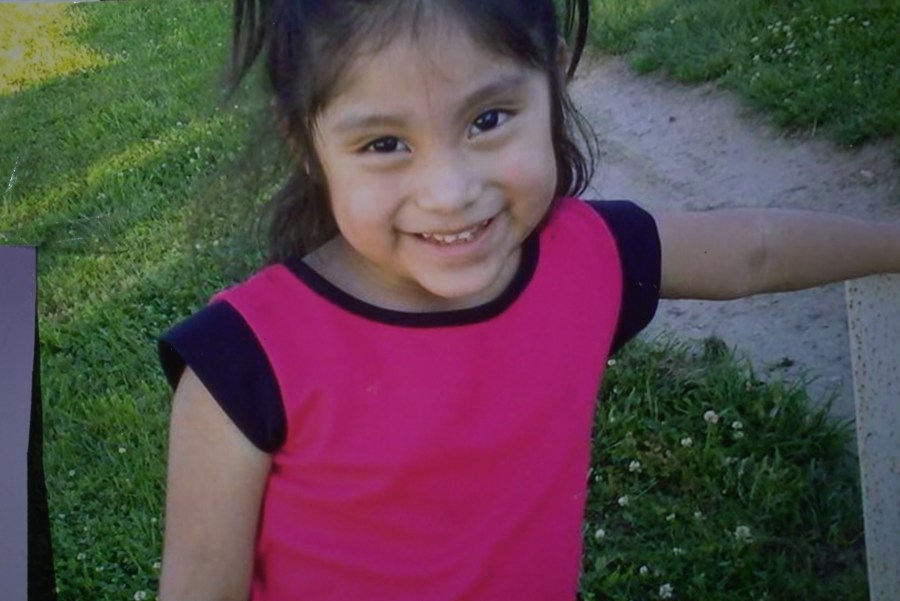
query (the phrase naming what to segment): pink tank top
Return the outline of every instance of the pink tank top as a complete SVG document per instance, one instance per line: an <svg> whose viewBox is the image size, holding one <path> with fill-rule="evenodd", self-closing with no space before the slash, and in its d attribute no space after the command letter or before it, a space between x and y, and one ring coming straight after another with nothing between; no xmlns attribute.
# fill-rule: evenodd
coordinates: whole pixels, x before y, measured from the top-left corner
<svg viewBox="0 0 900 601"><path fill-rule="evenodd" d="M252 585L253 601L328 600L404 601L459 600L574 601L577 590L591 433L597 390L618 323L623 294L622 269L616 243L604 220L587 203L561 200L529 247L532 263L501 298L480 308L436 314L407 314L375 308L341 293L303 266L275 265L215 298L234 307L255 335L273 372L284 409L286 440L274 453L260 517Z"/></svg>

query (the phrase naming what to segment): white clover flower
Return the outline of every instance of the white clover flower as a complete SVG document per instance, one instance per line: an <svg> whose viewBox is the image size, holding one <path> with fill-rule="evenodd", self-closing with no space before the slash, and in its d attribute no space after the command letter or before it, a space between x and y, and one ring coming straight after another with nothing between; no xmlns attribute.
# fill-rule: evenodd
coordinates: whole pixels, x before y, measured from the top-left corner
<svg viewBox="0 0 900 601"><path fill-rule="evenodd" d="M157 561L153 562L152 566L154 570L159 571L161 568L161 563L160 561Z"/></svg>
<svg viewBox="0 0 900 601"><path fill-rule="evenodd" d="M744 544L752 542L752 535L749 527L745 525L738 525L735 529L733 535L736 541Z"/></svg>
<svg viewBox="0 0 900 601"><path fill-rule="evenodd" d="M597 542L601 541L605 538L606 534L605 530L602 528L597 528L594 534L594 537Z"/></svg>
<svg viewBox="0 0 900 601"><path fill-rule="evenodd" d="M649 569L647 565L641 565L639 569L639 573L641 576L645 576L649 573Z"/></svg>
<svg viewBox="0 0 900 601"><path fill-rule="evenodd" d="M731 428L735 430L739 430L743 429L743 425L741 421L737 420L736 420L732 422L731 427Z"/></svg>
<svg viewBox="0 0 900 601"><path fill-rule="evenodd" d="M642 466L640 462L636 460L632 460L629 464L628 468L629 472L636 473L636 472L640 472L642 470Z"/></svg>
<svg viewBox="0 0 900 601"><path fill-rule="evenodd" d="M681 446L684 447L691 447L693 443L693 441L691 437L683 437L680 441Z"/></svg>
<svg viewBox="0 0 900 601"><path fill-rule="evenodd" d="M119 453L122 454L126 453L126 448L124 447L119 447L118 450Z"/></svg>
<svg viewBox="0 0 900 601"><path fill-rule="evenodd" d="M676 546L677 547L673 547L672 551L673 555L677 556L681 556L685 553L683 548Z"/></svg>
<svg viewBox="0 0 900 601"><path fill-rule="evenodd" d="M704 515L701 510L696 510L693 514L694 518L698 520L699 520L703 519Z"/></svg>
<svg viewBox="0 0 900 601"><path fill-rule="evenodd" d="M617 502L619 506L624 507L628 506L630 502L628 495L623 495L618 498Z"/></svg>
<svg viewBox="0 0 900 601"><path fill-rule="evenodd" d="M82 552L81 552L76 555L76 559L80 561L84 561L85 560L87 556L86 553Z"/></svg>
<svg viewBox="0 0 900 601"><path fill-rule="evenodd" d="M143 590L136 591L133 597L134 601L145 601L147 598L147 592Z"/></svg>
<svg viewBox="0 0 900 601"><path fill-rule="evenodd" d="M676 516L674 513L670 513L665 518L667 522L671 522L675 520Z"/></svg>
<svg viewBox="0 0 900 601"><path fill-rule="evenodd" d="M714 410L709 410L704 413L703 418L707 423L716 424L719 422L720 417Z"/></svg>
<svg viewBox="0 0 900 601"><path fill-rule="evenodd" d="M74 469L70 469L68 472L68 475L71 477L75 476L76 472Z"/></svg>
<svg viewBox="0 0 900 601"><path fill-rule="evenodd" d="M660 598L665 599L669 599L673 598L674 594L674 586L669 583L665 583L659 587L659 594Z"/></svg>
<svg viewBox="0 0 900 601"><path fill-rule="evenodd" d="M740 431L738 431L734 433L734 438L737 439L742 439L744 436L744 432Z"/></svg>
<svg viewBox="0 0 900 601"><path fill-rule="evenodd" d="M616 359L610 359L607 361L607 365L611 367L611 366L615 366L617 362Z"/></svg>

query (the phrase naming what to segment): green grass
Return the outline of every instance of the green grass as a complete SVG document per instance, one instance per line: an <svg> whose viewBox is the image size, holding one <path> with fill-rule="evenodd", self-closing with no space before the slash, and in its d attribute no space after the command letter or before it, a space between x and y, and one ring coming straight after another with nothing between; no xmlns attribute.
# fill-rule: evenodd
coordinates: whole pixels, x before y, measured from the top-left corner
<svg viewBox="0 0 900 601"><path fill-rule="evenodd" d="M602 50L617 54L626 54L631 64L641 71L661 70L682 82L715 80L772 116L778 124L797 131L823 131L840 143L851 145L878 138L897 139L900 129L900 7L894 0L795 0L783 2L768 0L592 0L592 42Z"/></svg>
<svg viewBox="0 0 900 601"><path fill-rule="evenodd" d="M68 11L65 5L10 4L1 8L4 21L10 25L0 29L0 93L16 92L37 84L49 78L67 74L81 72L105 64L105 58L93 52L90 48L73 42L69 35L81 25L81 21Z"/></svg>
<svg viewBox="0 0 900 601"><path fill-rule="evenodd" d="M218 80L226 49L228 2L171 1L98 3L24 14L0 4L0 50L30 44L22 32L43 36L39 69L0 67L0 244L35 244L39 249L39 292L47 473L60 600L153 599L157 581L163 523L164 467L169 395L155 358L155 337L203 304L210 294L246 272L261 258L247 234L257 202L253 178L220 178L243 149L258 103L244 95L222 108ZM817 598L863 599L865 593L858 486L844 431L805 407L802 391L760 383L714 346L697 357L676 348L636 345L611 366L599 415L588 519L583 587L585 598L654 599L667 582L682 599ZM723 417L714 427L702 419L710 408ZM51 19L54 28L36 25L34 19Z"/></svg>
<svg viewBox="0 0 900 601"><path fill-rule="evenodd" d="M39 248L39 307L45 416L46 466L60 599L129 599L138 592L155 590L161 543L165 448L169 394L160 376L153 341L165 329L203 303L210 293L227 282L215 254L230 249L231 239L210 237L217 231L209 227L195 237L191 228L211 180L238 151L246 129L242 110L221 109L218 80L226 50L228 8L224 2L103 3L66 7L65 19L54 11L59 36L46 38L42 71L27 81L9 76L0 92L0 170L0 244L32 244ZM1 40L9 40L9 31L27 30L28 17L11 6L0 6ZM96 57L92 64L70 69L72 55ZM57 11L56 5L34 8L34 19L47 19L40 10ZM36 26L38 36L48 32Z"/></svg>
<svg viewBox="0 0 900 601"><path fill-rule="evenodd" d="M614 360L604 386L595 427L595 440L585 532L583 599L651 599L660 597L661 587L673 586L676 598L727 601L745 599L864 600L868 598L856 460L848 451L852 430L828 417L827 408L811 409L802 386L762 382L745 366L740 365L721 343L710 339L702 349L691 349L674 343L634 344Z"/></svg>

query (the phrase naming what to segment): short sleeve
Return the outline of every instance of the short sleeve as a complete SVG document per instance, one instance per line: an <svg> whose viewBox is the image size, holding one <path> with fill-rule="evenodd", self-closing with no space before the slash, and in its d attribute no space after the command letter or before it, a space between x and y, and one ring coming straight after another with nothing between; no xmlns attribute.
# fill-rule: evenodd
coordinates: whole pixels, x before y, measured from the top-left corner
<svg viewBox="0 0 900 601"><path fill-rule="evenodd" d="M223 300L211 304L171 329L161 337L158 347L162 368L170 385L175 388L186 366L190 366L225 412L247 438L262 451L272 453L283 445L286 435L286 420L279 386L270 362L252 330L235 308Z"/></svg>
<svg viewBox="0 0 900 601"><path fill-rule="evenodd" d="M647 211L630 201L588 201L589 205L600 215L612 233L618 249L623 275L623 290L622 307L612 346L611 353L615 352L647 326L655 314L658 305L661 276L661 245L655 221Z"/></svg>

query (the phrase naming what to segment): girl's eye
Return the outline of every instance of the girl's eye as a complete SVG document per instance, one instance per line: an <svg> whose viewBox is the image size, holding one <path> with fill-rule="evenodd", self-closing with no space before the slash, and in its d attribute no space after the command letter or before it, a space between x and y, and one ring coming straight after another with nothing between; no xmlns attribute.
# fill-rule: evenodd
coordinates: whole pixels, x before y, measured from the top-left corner
<svg viewBox="0 0 900 601"><path fill-rule="evenodd" d="M484 112L477 117L471 125L469 134L472 136L492 130L504 123L510 116L510 112L500 109L491 109Z"/></svg>
<svg viewBox="0 0 900 601"><path fill-rule="evenodd" d="M364 152L385 153L391 153L408 150L407 146L397 138L388 136L374 140L362 148Z"/></svg>

